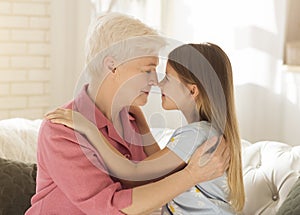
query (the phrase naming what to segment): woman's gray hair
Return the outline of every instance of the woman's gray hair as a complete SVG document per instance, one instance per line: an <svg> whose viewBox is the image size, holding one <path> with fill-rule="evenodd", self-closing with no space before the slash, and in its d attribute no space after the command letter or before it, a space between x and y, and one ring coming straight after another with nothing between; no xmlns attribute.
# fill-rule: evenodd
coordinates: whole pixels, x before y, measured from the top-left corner
<svg viewBox="0 0 300 215"><path fill-rule="evenodd" d="M87 35L86 46L86 69L89 77L102 71L102 64L105 57L110 56L114 58L119 66L122 63L135 58L146 56L157 56L160 49L166 45L166 41L157 32L157 31L146 25L137 19L120 13L107 13L100 16L91 24Z"/></svg>

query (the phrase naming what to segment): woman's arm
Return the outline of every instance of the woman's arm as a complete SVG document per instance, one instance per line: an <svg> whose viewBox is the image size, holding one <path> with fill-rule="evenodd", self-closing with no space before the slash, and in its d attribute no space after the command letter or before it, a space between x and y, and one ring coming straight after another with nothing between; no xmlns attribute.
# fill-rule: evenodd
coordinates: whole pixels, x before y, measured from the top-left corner
<svg viewBox="0 0 300 215"><path fill-rule="evenodd" d="M184 167L185 163L174 153L167 148L157 152L148 157L144 160L137 163L128 159L112 146L93 123L89 121L79 113L75 111L64 109L58 109L55 111L47 114L47 117L51 122L63 124L84 134L98 151L102 157L111 174L115 177L128 181L138 181L143 184L143 181L148 181L159 178L170 173L176 169Z"/></svg>

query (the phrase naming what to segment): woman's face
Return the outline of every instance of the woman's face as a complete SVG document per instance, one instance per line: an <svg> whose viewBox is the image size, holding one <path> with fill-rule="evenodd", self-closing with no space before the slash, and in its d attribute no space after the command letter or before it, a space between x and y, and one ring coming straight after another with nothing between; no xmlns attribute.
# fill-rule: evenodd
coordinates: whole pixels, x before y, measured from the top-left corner
<svg viewBox="0 0 300 215"><path fill-rule="evenodd" d="M157 85L157 79L156 68L158 64L158 57L142 57L124 63L117 67L116 72L116 77L119 88L118 92L123 98L123 99L129 101L130 105L141 106L145 105L147 103L147 99L151 88L153 85Z"/></svg>
<svg viewBox="0 0 300 215"><path fill-rule="evenodd" d="M188 85L184 84L180 79L177 73L168 63L166 67L166 73L164 78L159 84L160 90L161 88L162 107L166 110L173 110L177 109L182 110L186 105L191 104L191 101L195 101L191 95Z"/></svg>

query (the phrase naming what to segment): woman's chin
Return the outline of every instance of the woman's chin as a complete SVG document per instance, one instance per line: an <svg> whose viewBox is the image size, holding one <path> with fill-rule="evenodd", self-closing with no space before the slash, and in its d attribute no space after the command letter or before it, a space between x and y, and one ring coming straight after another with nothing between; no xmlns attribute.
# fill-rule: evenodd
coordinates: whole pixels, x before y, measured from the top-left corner
<svg viewBox="0 0 300 215"><path fill-rule="evenodd" d="M148 100L148 98L146 97L142 98L141 97L137 98L137 99L133 101L132 105L135 106L143 106L147 104Z"/></svg>

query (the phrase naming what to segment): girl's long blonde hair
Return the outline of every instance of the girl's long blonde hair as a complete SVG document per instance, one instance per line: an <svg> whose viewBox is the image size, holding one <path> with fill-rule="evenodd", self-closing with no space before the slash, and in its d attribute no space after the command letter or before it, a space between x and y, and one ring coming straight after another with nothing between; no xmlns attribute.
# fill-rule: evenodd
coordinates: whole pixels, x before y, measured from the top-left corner
<svg viewBox="0 0 300 215"><path fill-rule="evenodd" d="M234 90L231 64L227 55L219 46L211 43L204 43L202 44L190 44L181 46L175 49L169 54L168 63L178 74L179 78L186 84L196 84L199 90L199 94L196 99L196 104L199 111L200 120L205 120L211 123L223 136L228 144L231 156L228 171L227 169L228 179L228 184L230 191L228 198L233 208L238 212L242 211L245 202L245 198L242 169L241 145L234 100Z"/></svg>

